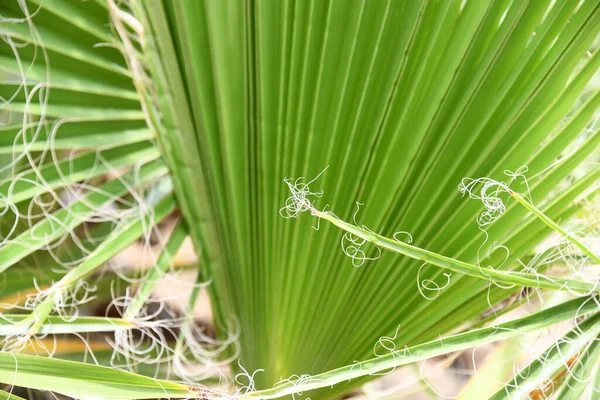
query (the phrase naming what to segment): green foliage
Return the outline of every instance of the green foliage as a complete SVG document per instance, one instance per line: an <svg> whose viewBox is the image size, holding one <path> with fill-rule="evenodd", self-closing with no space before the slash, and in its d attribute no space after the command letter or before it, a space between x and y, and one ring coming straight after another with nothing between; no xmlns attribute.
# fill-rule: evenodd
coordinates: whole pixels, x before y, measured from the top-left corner
<svg viewBox="0 0 600 400"><path fill-rule="evenodd" d="M92 388L103 398L218 396L181 385L103 367L22 354L27 344L41 340L40 334L114 331L115 355L132 358L129 370L148 362L143 349L129 349L137 328L154 362L162 356L180 366L190 360L227 363L242 376L237 396L273 398L317 388L310 398L338 398L390 368L573 319L585 308L584 336L569 342L569 354L591 350L579 365L589 377L598 352L590 342L598 335L597 276L587 276L569 257L582 257L582 265L598 263L599 253L565 223L582 209L582 199L596 199L600 170L585 166L600 145L597 123L600 94L590 83L600 67L597 39L600 25L600 1L418 0L329 1L65 0L22 0L0 3L0 116L0 154L13 157L0 171L0 259L1 277L15 286L0 290L0 298L29 293L21 314L3 314L0 329L7 338L0 362L0 382L85 398ZM146 322L145 308L158 279L170 271L174 255L189 234L200 260L198 281L207 280L218 339L197 332L189 315L163 326L175 342ZM92 284L111 257L138 240L146 242L159 223L178 208L182 217L152 268L114 300L123 318L82 317L77 312L93 293ZM575 300L504 325L461 332L457 330L488 323L485 313L502 314L504 305L527 288L536 293L566 289ZM564 366L557 343L528 377L515 377L523 396ZM388 341L387 354L373 359L373 347L383 337ZM540 243L558 232L562 241L537 253ZM175 367L176 379L198 380ZM565 258L561 271L550 269L559 256ZM192 310L199 294L196 286L187 309ZM413 357L398 357L402 349L412 349ZM110 294L112 288L98 286L97 293ZM275 387L281 379L300 376Z"/></svg>
<svg viewBox="0 0 600 400"><path fill-rule="evenodd" d="M188 398L193 396L194 391L191 387L141 376L110 368L49 358L10 353L0 352L0 381L21 386L54 391L82 399L94 399L99 397L105 399L142 399L154 397Z"/></svg>

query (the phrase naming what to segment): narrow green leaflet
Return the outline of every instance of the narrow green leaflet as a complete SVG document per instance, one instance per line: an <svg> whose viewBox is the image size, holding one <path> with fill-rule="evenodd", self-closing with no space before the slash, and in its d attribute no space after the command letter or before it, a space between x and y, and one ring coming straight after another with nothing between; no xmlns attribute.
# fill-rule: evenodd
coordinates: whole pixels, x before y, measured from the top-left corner
<svg viewBox="0 0 600 400"><path fill-rule="evenodd" d="M579 240L575 235L571 234L563 229L557 224L549 218L541 211L527 200L521 195L512 191L510 193L517 201L534 214L549 227L556 232L562 235L565 239L569 241L579 248L582 252L591 258L596 264L600 264L600 256L596 255L593 250L592 250Z"/></svg>
<svg viewBox="0 0 600 400"><path fill-rule="evenodd" d="M544 394L547 384L557 378L557 373L567 368L572 368L571 361L573 357L579 357L581 352L592 340L596 339L600 331L600 314L596 314L582 322L555 343L540 357L534 361L517 375L493 396L489 400L517 399L526 398L533 392L539 390Z"/></svg>
<svg viewBox="0 0 600 400"><path fill-rule="evenodd" d="M105 27L96 21L91 21L85 18L85 14L81 13L81 9L77 7L77 3L68 2L53 0L31 0L36 4L41 5L43 4L45 9L62 18L83 31L90 33L97 37L100 41L107 42L112 41L112 37Z"/></svg>
<svg viewBox="0 0 600 400"><path fill-rule="evenodd" d="M313 215L330 222L345 231L377 246L439 267L505 285L515 285L524 287L557 290L568 289L585 293L592 293L598 289L597 285L576 280L564 279L542 275L535 275L512 271L502 271L489 267L478 266L438 254L400 241L387 238L365 229L353 225L341 220L331 213L312 210Z"/></svg>
<svg viewBox="0 0 600 400"><path fill-rule="evenodd" d="M148 227L158 223L175 209L175 200L170 194L155 205L150 213L143 216L135 215L113 231L110 236L89 255L84 262L68 272L65 276L49 289L47 294L36 307L27 319L23 320L24 325L32 324L30 328L30 333L37 333L42 327L46 319L52 311L56 304L56 300L62 298L67 290L73 286L115 255L140 237Z"/></svg>
<svg viewBox="0 0 600 400"><path fill-rule="evenodd" d="M34 115L61 118L70 118L70 117L95 119L99 121L108 119L141 120L145 119L142 111L134 110L113 110L100 107L76 107L72 105L50 105L43 108L36 104L30 104L15 102L9 104L11 112L19 112Z"/></svg>
<svg viewBox="0 0 600 400"><path fill-rule="evenodd" d="M270 399L330 386L352 379L374 374L418 361L484 344L522 335L557 323L598 311L598 298L579 298L531 315L527 317L494 326L461 333L418 345L399 349L388 354L319 374L298 379L291 379L271 389L257 391L249 394L251 398ZM600 324L595 324L593 332L600 331ZM600 316L589 319L596 322Z"/></svg>
<svg viewBox="0 0 600 400"><path fill-rule="evenodd" d="M121 329L132 329L138 326L134 323L122 319L98 317L78 317L72 320L67 320L58 316L49 316L39 332L41 334L59 334L78 333L101 332L109 332ZM29 316L27 315L15 315L5 314L0 317L0 336L5 336L22 335L28 333L29 326L22 324Z"/></svg>
<svg viewBox="0 0 600 400"><path fill-rule="evenodd" d="M1 390L0 391L0 400L26 400L22 398L11 393Z"/></svg>
<svg viewBox="0 0 600 400"><path fill-rule="evenodd" d="M161 277L168 271L171 265L171 261L179 249L188 233L183 221L179 220L163 250L162 254L156 263L144 278L142 284L137 290L135 295L129 304L123 316L123 320L133 320L142 308L148 299L153 289L156 285Z"/></svg>
<svg viewBox="0 0 600 400"><path fill-rule="evenodd" d="M203 397L203 393L185 385L150 378L116 369L88 364L29 355L0 352L0 382L5 384L43 390L47 390L84 400L91 400L101 398L107 400L139 399L156 398L196 398Z"/></svg>
<svg viewBox="0 0 600 400"><path fill-rule="evenodd" d="M78 201L72 203L41 221L0 248L0 273L23 258L64 235L93 215L98 213L101 206L106 203L117 200L121 196L126 194L133 185L137 187L166 174L166 167L159 160L143 166L140 170L135 169L124 177L114 179L86 194Z"/></svg>
<svg viewBox="0 0 600 400"><path fill-rule="evenodd" d="M590 391L600 392L600 386L592 380L592 375L594 368L600 366L600 337L596 337L591 343L583 352L563 373L567 375L564 383L556 398L562 400L579 400L584 398L584 393L589 385L591 385Z"/></svg>
<svg viewBox="0 0 600 400"><path fill-rule="evenodd" d="M59 33L47 26L40 25L36 26L35 36L27 24L19 23L4 23L0 28L0 34L20 40L23 40L38 45L42 45L47 49L57 52L81 61L121 75L129 76L130 74L126 67L118 64L114 62L114 56L109 59L106 57L100 56L98 51L94 51L94 48L78 42L78 37L65 35ZM10 16L18 18L18 16L6 10L3 16ZM44 37L42 44L40 37Z"/></svg>
<svg viewBox="0 0 600 400"><path fill-rule="evenodd" d="M595 370L591 379L592 385L593 385L593 389L590 398L590 400L600 400L600 363L598 363L595 368Z"/></svg>
<svg viewBox="0 0 600 400"><path fill-rule="evenodd" d="M6 180L0 182L0 208L11 204L20 202L55 189L98 176L122 167L152 161L160 156L157 150L150 142L141 142L112 149L87 152L62 161L58 163L50 162L43 166L37 171L25 172Z"/></svg>
<svg viewBox="0 0 600 400"><path fill-rule="evenodd" d="M95 79L95 77L76 75L69 71L61 70L57 68L53 69L50 79L48 79L47 72L44 64L30 64L29 68L26 72L26 77L27 83L33 86L37 82L47 82L51 88L57 88L75 91L80 91L89 94L93 94L108 95L113 97L129 99L137 99L139 95L131 88L124 88L108 82L102 82ZM23 71L19 69L19 65L13 56L7 56L0 53L0 71L20 75Z"/></svg>
<svg viewBox="0 0 600 400"><path fill-rule="evenodd" d="M116 147L138 142L152 140L153 136L147 128L133 126L129 129L108 128L98 132L92 131L93 124L85 121L81 123L64 124L57 128L47 125L38 130L38 124L27 125L24 130L22 124L0 128L0 154L13 154L18 155L26 152L41 151L50 149L57 150L81 150L99 147L107 148ZM127 123L123 120L122 125Z"/></svg>

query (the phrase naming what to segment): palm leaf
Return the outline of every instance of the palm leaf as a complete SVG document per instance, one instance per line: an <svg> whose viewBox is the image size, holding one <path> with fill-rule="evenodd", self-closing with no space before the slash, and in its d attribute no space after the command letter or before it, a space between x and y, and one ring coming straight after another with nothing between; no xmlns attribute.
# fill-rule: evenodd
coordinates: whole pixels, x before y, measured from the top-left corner
<svg viewBox="0 0 600 400"><path fill-rule="evenodd" d="M24 400L24 399L11 393L0 390L0 399L5 400Z"/></svg>
<svg viewBox="0 0 600 400"><path fill-rule="evenodd" d="M53 275L48 283L61 290L76 286L128 244L146 235L177 206L186 224L178 227L154 270L145 276L129 314L137 314L158 278L170 266L169 258L188 231L203 266L198 278L208 280L217 331L222 339L239 329L239 371L265 370L253 377L260 397L283 377L309 374L334 378L335 387L315 383L312 398L339 397L374 375L357 373L349 383L345 372L355 360L370 360L377 339L388 336L400 348L436 347L422 358L458 349L436 345L435 339L456 331L463 323L482 324L481 313L528 287L539 289L573 288L582 293L596 290L594 284L568 275L546 277L546 265L520 265L522 258L534 259L535 247L555 231L573 239L563 223L581 210L580 198L597 196L598 171L579 167L598 150L600 136L594 128L600 97L585 91L600 65L600 55L594 42L600 23L599 0L553 2L549 0L514 2L506 0L462 1L258 1L202 2L191 0L135 0L125 4L113 1L22 0L0 5L0 70L8 72L0 87L6 124L0 131L0 153L13 155L8 178L0 184L0 206L11 211L3 217L0 268L5 276L58 243L61 238L93 220L99 208L117 199L132 209L125 224L107 222L99 228L109 230L64 274ZM503 198L503 216L487 225L481 202L462 198L457 188L465 176L506 182L512 191L527 197L526 207ZM302 177L321 198L310 203L318 215L334 223L311 228L317 221L307 215L291 221L277 214L290 194L283 178ZM65 376L52 378L50 359L46 375L31 386L32 373L19 367L18 384L78 396L87 383ZM48 297L24 321L35 323L30 335L51 325L55 299ZM110 397L161 396L149 382L147 392L135 392L136 378L128 375L123 384L104 393ZM123 168L130 171L126 178L103 181L102 175ZM576 245L592 260L599 256L576 236ZM14 365L9 363L1 381L12 384ZM348 242L334 224L363 239ZM156 218L143 212L148 202L155 207ZM395 251L380 253L368 241ZM23 357L26 366L47 361ZM44 210L36 215L22 213L27 207ZM61 196L74 195L77 200L66 205ZM280 387L272 389L275 397L289 393ZM169 197L171 181L177 201ZM409 234L415 245L401 242Z"/></svg>
<svg viewBox="0 0 600 400"><path fill-rule="evenodd" d="M509 398L536 397L530 393L537 391L542 392L537 397L552 393L557 380L563 377L556 372L567 369L567 375L571 374L570 369L581 363L578 358L587 352L588 344L596 341L600 328L597 317L593 317L586 320L570 331L549 348L540 358L535 360L493 396L489 399L495 400Z"/></svg>
<svg viewBox="0 0 600 400"><path fill-rule="evenodd" d="M155 397L186 398L193 397L194 389L187 386L133 374L111 368L29 355L0 352L0 381L15 384L15 385L54 391L83 399L90 399L100 397L107 399L141 399Z"/></svg>
<svg viewBox="0 0 600 400"><path fill-rule="evenodd" d="M166 96L176 104L181 128L187 134L194 123L196 138L184 138L167 129L158 129L165 152L174 158L184 144L199 162L210 209L204 231L191 234L214 259L206 267L215 282L212 295L220 316L234 314L240 319L242 359L248 370L269 367L256 377L259 387L269 387L283 376L313 374L368 357L377 338L398 331L397 342L411 346L449 331L484 311L463 305L477 303L485 307L487 295L499 302L513 292L493 287L488 295L488 284L454 272L449 281L445 271L384 252L375 265L354 269L339 247L340 235L324 225L315 233L306 217L292 223L275 214L287 198L283 177L307 177L306 183L330 166L312 187L324 191L318 210L328 205L342 220L352 220L390 238L397 231L408 231L420 248L469 263L485 262L477 256L509 241L512 230L522 230L512 241L508 268L550 234L535 217L514 208L502 218L502 230L490 225L487 240L475 221L481 205L461 199L456 187L466 175L503 180L503 173L534 161L536 203L557 206L545 212L554 220L572 216L571 203L590 189L594 177L568 194L551 192L553 186L567 177L585 156L544 171L591 119L598 101L593 96L567 126L561 127L599 65L598 51L589 54L600 17L597 2L480 2L305 2L216 4L183 1L134 3L134 11L147 30L144 46L151 55L150 68L160 90L155 104L164 104ZM430 292L436 301L423 300L418 284L426 279L447 290ZM497 269L506 255L495 251L487 264ZM175 187L180 199L191 191L180 189L198 183L188 182ZM182 211L188 220L194 220L192 207L182 202ZM365 204L356 217L355 200ZM553 139L538 150L535 145ZM204 239L218 237L214 245Z"/></svg>
<svg viewBox="0 0 600 400"><path fill-rule="evenodd" d="M566 376L558 395L559 398L563 398L568 400L582 398L588 385L591 381L592 373L600 358L600 342L596 337L590 344L575 360L575 365L571 365L563 372ZM594 382L589 390L592 392L598 389Z"/></svg>

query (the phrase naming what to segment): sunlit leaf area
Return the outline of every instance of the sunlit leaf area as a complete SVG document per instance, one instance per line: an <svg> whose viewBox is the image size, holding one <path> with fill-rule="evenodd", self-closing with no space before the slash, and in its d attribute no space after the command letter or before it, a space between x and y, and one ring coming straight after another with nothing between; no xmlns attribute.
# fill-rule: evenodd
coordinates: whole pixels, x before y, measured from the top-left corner
<svg viewBox="0 0 600 400"><path fill-rule="evenodd" d="M44 399L371 400L600 399L600 0L1 0L0 9L0 399Z"/></svg>

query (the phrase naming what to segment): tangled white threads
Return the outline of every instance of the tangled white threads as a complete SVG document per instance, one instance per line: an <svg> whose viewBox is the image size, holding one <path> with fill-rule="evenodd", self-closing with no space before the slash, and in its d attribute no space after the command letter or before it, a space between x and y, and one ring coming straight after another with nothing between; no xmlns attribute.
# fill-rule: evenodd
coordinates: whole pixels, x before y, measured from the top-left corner
<svg viewBox="0 0 600 400"><path fill-rule="evenodd" d="M506 170L504 172L510 179L506 182L501 182L488 178L480 178L476 179L468 178L463 178L459 186L459 190L463 196L467 193L471 199L481 200L486 210L477 217L477 222L480 227L483 227L493 223L505 213L508 200L512 191L510 187L516 180L522 179L527 188L527 196L529 196L529 187L524 174L528 171L528 166L522 166L514 172Z"/></svg>
<svg viewBox="0 0 600 400"><path fill-rule="evenodd" d="M571 242L560 236L556 236L547 241L544 245L543 249L535 254L528 262L518 261L521 265L524 272L547 279L551 279L553 272L577 280L592 283L597 287L600 283L600 275L596 268L588 268L589 258L581 255L579 249ZM585 237L584 232L577 232L578 237ZM542 299L540 291L536 291L540 299ZM575 294L567 285L565 288ZM594 293L593 289L589 294Z"/></svg>
<svg viewBox="0 0 600 400"><path fill-rule="evenodd" d="M320 219L324 217L332 217L341 221L332 211L324 211L327 206L321 211L317 210L310 198L315 197L319 198L323 195L323 191L315 192L311 191L309 185L313 183L318 177L324 173L327 168L325 168L319 175L306 184L301 181L305 178L294 179L288 178L284 179L292 195L286 199L285 206L279 210L280 215L285 218L294 218L305 211L309 211ZM373 261L379 259L382 254L381 248L369 241L369 240L350 232L345 232L342 236L340 243L344 254L352 259L352 265L357 268L362 266L368 261ZM411 244L413 239L411 234L405 231L399 231L394 233L393 237L395 241ZM356 202L356 210L353 216L354 225L366 232L376 233L363 224L359 224L357 220L358 213L363 203ZM400 239L400 235L407 236L406 242ZM369 249L364 249L363 246L369 246ZM318 230L318 225L314 228Z"/></svg>
<svg viewBox="0 0 600 400"><path fill-rule="evenodd" d="M57 283L52 284L49 288L43 289L38 286L36 282L34 283L38 292L34 294L27 294L25 302L21 309L29 311L33 311L37 308L39 304L51 298L53 302L53 308L62 319L67 322L74 321L79 315L79 307L88 303L96 299L95 293L98 287L86 281L78 281L75 285L67 288L62 287Z"/></svg>
<svg viewBox="0 0 600 400"><path fill-rule="evenodd" d="M395 331L394 336L384 336L380 337L376 343L373 348L373 352L376 357L382 357L390 354L396 352L396 346L395 341L397 340L399 331L402 326L398 326ZM382 355L378 349L384 350Z"/></svg>
<svg viewBox="0 0 600 400"><path fill-rule="evenodd" d="M375 253L373 256L368 256L366 252L362 248L368 241L353 234L348 232L343 235L341 240L341 244L344 254L352 259L353 266L357 268L362 266L367 261L371 261L379 259L381 256L381 249L378 247L373 245ZM356 210L353 217L354 223L355 225L359 226L356 219L362 203L356 202ZM371 230L364 225L360 225L365 230L372 232Z"/></svg>
<svg viewBox="0 0 600 400"><path fill-rule="evenodd" d="M575 382L580 383L587 384L588 381L579 379L574 373L582 358L589 349L585 346L586 342L582 340L585 333L577 325L568 333L572 336L564 336L556 340L544 353L523 369L519 371L515 371L515 378L504 386L504 390L508 391L510 388L519 388L519 380L534 378L537 388L533 390L541 393L546 398L550 397L560 386L553 376L547 374L537 377L539 374L538 368L547 364L556 364L556 360L552 360L552 358L558 358L563 366L567 379L572 377ZM569 347L580 348L579 352L569 354L564 351L569 351Z"/></svg>
<svg viewBox="0 0 600 400"><path fill-rule="evenodd" d="M47 334L42 334L33 336L26 334L21 334L17 335L14 335L4 338L0 350L7 352L20 353L27 349L28 350L33 350L35 354L50 357L52 357L56 350L56 340L55 336ZM51 345L48 344L47 338L51 338Z"/></svg>
<svg viewBox="0 0 600 400"><path fill-rule="evenodd" d="M49 287L45 289L38 288L38 293L28 295L23 308L30 311L34 311L43 302L50 302L53 311L56 311L61 318L66 321L71 321L78 317L79 313L79 307L95 299L93 295L97 288L94 285L83 279L79 279L72 283L66 284L62 281L54 283ZM151 210L145 210L149 207L144 202L135 210L143 213L140 217L142 222L148 217L151 221L144 231L145 239L149 240L153 218ZM138 216L135 216L130 220L119 222L124 224L131 223L138 220ZM56 257L57 264L68 270L70 266L68 263L59 263Z"/></svg>
<svg viewBox="0 0 600 400"><path fill-rule="evenodd" d="M0 238L0 246L10 245L21 239L17 234L24 221L30 229L25 239L35 242L47 257L48 270L67 272L83 262L104 238L94 228L98 226L112 232L125 222L140 218L144 223L141 243L148 248L155 221L149 213L152 200L140 186L138 174L141 164L134 165L129 172L114 168L101 150L85 153L74 151L68 153L56 148L56 137L66 124L86 121L74 118L55 121L45 117L51 85L49 61L42 39L31 20L42 6L30 13L24 0L17 0L26 17L10 19L0 15L0 23L26 23L29 27L31 39L21 43L7 35L0 35L13 51L20 72L13 94L0 99L1 125L21 124L20 129L15 129L12 162L0 166L0 172L10 173L10 178L0 182L0 217L9 227ZM112 342L114 349L112 366L133 370L143 364L155 364L157 375L165 363L176 363L175 373L197 379L207 376L209 372L190 374L193 364L206 364L205 369L228 363L231 359L222 360L219 353L237 341L237 330L223 341L214 340L192 321L186 323L161 305L152 303L134 320L135 328L118 330ZM53 309L63 321L72 321L83 313L82 306L95 299L95 285L85 280L79 280L71 286L63 287L53 282L51 287L36 285L37 293L28 295L24 305L12 304L12 308L34 311L45 300L53 301ZM1 346L3 350L42 349L51 357L56 346L49 345L57 337L41 333L33 335L29 333L5 337ZM117 196L93 186L108 172L112 179L121 181L125 189ZM40 66L45 67L47 75L33 85L29 78L29 70ZM113 308L124 308L131 299L127 291L124 296L113 296ZM12 102L21 102L23 118L10 107ZM128 13L120 13L120 18L128 20L128 26L134 26L136 21ZM90 194L102 194L104 198L101 204L90 201ZM83 171L79 168L79 160L89 155L90 162ZM21 59L22 47L27 49L28 65ZM44 232L37 223L42 219L50 227ZM184 326L181 339L173 348L179 329ZM75 202L90 209L81 211L84 207L70 208ZM144 86L152 91L152 84L149 78ZM46 170L54 171L56 175L49 179ZM25 197L19 191L26 186L28 193ZM130 282L136 279L128 275L122 274ZM165 194L163 190L155 192L160 196ZM115 268L109 260L107 267Z"/></svg>
<svg viewBox="0 0 600 400"><path fill-rule="evenodd" d="M80 281L74 286L67 288L62 288L57 284L52 284L49 288L41 289L34 279L34 284L38 293L26 295L26 300L22 306L13 304L10 309L18 309L25 311L33 312L41 304L50 299L53 304L53 308L61 319L66 322L74 322L79 316L79 307L92 301L96 298L94 294L96 287L88 282ZM27 348L40 348L47 356L51 356L54 352L54 347L48 349L46 338L49 337L55 340L55 336L51 336L46 332L32 332L30 329L34 321L27 318L14 324L22 327L16 331L19 333L5 335L4 341L3 350L8 351L20 352ZM7 320L1 313L0 318Z"/></svg>
<svg viewBox="0 0 600 400"><path fill-rule="evenodd" d="M504 174L509 178L506 182L501 182L485 177L476 179L468 178L464 178L459 185L459 190L463 196L467 193L470 198L481 201L484 206L485 210L477 216L476 220L480 230L484 234L484 239L477 252L477 265L481 267L482 259L481 253L489 239L489 234L485 228L499 219L506 211L508 203L514 192L510 186L519 181L526 189L522 196L531 201L529 184L525 174L528 170L528 166L521 166L515 171L504 170ZM505 258L496 266L488 265L487 268L494 269L498 269L502 267L510 257L510 251L506 246L498 245L488 249L487 258L492 253L498 250L505 251ZM490 278L490 285L494 285L504 289L509 289L514 288L514 285L502 285ZM546 278L539 274L535 274L539 278ZM492 309L493 307L488 297L488 303ZM482 273L487 275L483 269L480 269Z"/></svg>
<svg viewBox="0 0 600 400"><path fill-rule="evenodd" d="M329 167L326 167L313 179L307 183L303 183L304 178L302 177L295 179L289 178L285 178L284 181L287 185L292 195L288 197L285 203L285 206L278 211L280 215L285 218L296 218L301 212L310 211L314 214L316 209L309 198L314 197L320 198L323 194L323 191L315 192L311 192L309 185L316 181L327 169Z"/></svg>
<svg viewBox="0 0 600 400"><path fill-rule="evenodd" d="M442 273L446 280L441 286L435 281L431 279L423 279L422 281L420 276L422 269L429 263L423 263L417 272L417 285L419 292L425 299L430 301L435 299L441 294L442 290L448 287L451 282L451 278L452 274L447 272Z"/></svg>
<svg viewBox="0 0 600 400"><path fill-rule="evenodd" d="M390 356L390 355L395 359L397 357L401 358L405 357L411 353L405 345L401 350L397 348L396 342L398 338L399 331L402 326L398 326L393 336L383 336L378 340L374 346L373 351L374 355L378 358ZM370 375L377 376L383 376L388 375L392 373L396 370L396 366L390 370L384 372L378 373L373 373Z"/></svg>
<svg viewBox="0 0 600 400"><path fill-rule="evenodd" d="M23 43L17 43L7 34L0 38L10 46L19 69L20 82L12 97L4 100L2 107L10 107L10 102L21 90L25 97L25 106L20 129L15 136L13 147L13 160L8 164L0 167L2 171L10 171L12 176L0 183L0 215L5 223L11 223L10 228L0 240L0 246L19 244L31 248L33 242L54 260L53 270L64 272L86 259L98 238L90 234L88 223L111 222L117 224L126 216L138 213L143 201L133 188L137 186L135 174L132 183L122 180L129 194L133 195L134 201L124 200L122 196L111 196L88 183L102 171L115 171L99 150L94 153L87 153L82 156L94 155L92 164L82 171L74 168L74 162L83 155L74 152L64 155L55 149L54 142L60 127L67 123L81 121L75 118L51 121L46 118L46 109L49 95L50 67L48 55L32 19L42 6L30 13L26 1L18 0L25 18L0 18L5 23L27 23L31 39ZM45 77L31 89L28 73L38 62L45 67ZM53 294L57 297L59 313L70 306L62 299L67 298L80 305L82 298L74 299L72 295L57 292ZM87 195L92 191L106 195L106 203L102 206L88 201ZM23 64L19 48L33 47L29 66ZM22 236L15 237L16 229L23 220L31 229ZM35 101L39 96L39 116L33 116L28 112ZM81 212L81 208L68 208L68 205L77 202L90 208ZM48 180L45 168L57 174L52 181ZM17 204L25 200L30 201L24 212ZM41 230L38 221L43 221L50 228ZM119 201L121 207L105 206ZM68 251L71 244L78 251ZM83 225L83 229L76 231L77 225ZM9 115L7 124L13 124ZM29 305L35 302L30 298ZM60 217L55 210L60 210ZM73 257L78 252L81 256ZM82 291L80 286L76 291Z"/></svg>
<svg viewBox="0 0 600 400"><path fill-rule="evenodd" d="M273 386L276 387L286 384L291 384L295 388L300 388L304 385L311 383L322 381L323 380L313 378L310 374L304 374L302 375L293 375L286 379L283 379ZM296 395L302 396L304 390L300 389L296 389L291 393L292 399L296 399ZM305 400L310 400L310 397L306 397Z"/></svg>
<svg viewBox="0 0 600 400"><path fill-rule="evenodd" d="M410 244L413 242L413 238L411 234L409 232L405 231L398 231L393 234L393 239L397 241L397 242ZM400 235L404 235L407 236L406 240L404 241L397 237Z"/></svg>
<svg viewBox="0 0 600 400"><path fill-rule="evenodd" d="M566 371L569 378L566 383L570 390L581 390L586 387L592 382L594 377L593 374L586 374L586 368L590 367L585 362L589 363L590 357L589 351L590 351L589 347L583 350L582 354L581 354L573 360L573 358L566 363ZM589 386L590 392L600 393L600 387L593 384Z"/></svg>
<svg viewBox="0 0 600 400"><path fill-rule="evenodd" d="M452 273L444 272L441 274L446 278L446 282L441 285L431 279L421 279L421 272L428 263L423 263L417 272L416 281L417 279L417 287L422 297L430 301L436 299L441 294L442 290L450 286ZM394 240L403 243L411 244L413 241L413 237L409 232L403 231L399 231L393 234ZM402 241L398 236L403 235L407 236L406 241Z"/></svg>
<svg viewBox="0 0 600 400"><path fill-rule="evenodd" d="M30 164L31 170L26 172L35 177L41 176L39 168L46 156L46 149L39 154L34 156L29 150L27 132L35 130L30 141L34 142L45 124L46 117L45 112L48 100L48 84L43 82L37 83L32 90L29 86L30 82L27 76L39 56L39 47L34 45L35 42L41 42L41 38L32 20L41 7L37 8L33 13L29 12L27 4L23 0L19 0L18 4L23 13L23 18L6 18L0 14L0 22L12 24L26 24L30 34L28 39L18 44L9 34L0 35L0 39L10 47L19 70L19 78L13 94L7 98L0 97L0 110L6 110L5 120L0 123L8 125L14 124L11 103L22 93L24 97L25 104L22 112L21 129L15 137L15 144L13 148L13 158L11 162L0 167L0 172L10 172L11 177L0 184L2 191L0 195L0 215L6 224L12 217L14 223L8 234L1 238L0 246L9 241L14 233L21 218L20 212L15 203L11 201L12 187L12 177L24 176L22 165L24 160ZM24 65L20 55L20 49L29 47L34 46L33 57L29 66ZM33 117L28 113L37 94L40 108L39 118ZM40 47L45 66L46 81L50 80L50 71L47 65L48 57L45 48ZM17 143L23 139L24 151L16 151ZM42 206L46 206L52 201L35 199ZM29 213L32 209L32 204L30 204Z"/></svg>
<svg viewBox="0 0 600 400"><path fill-rule="evenodd" d="M200 326L191 318L187 318L180 326L180 334L175 348L174 367L176 374L187 381L197 381L212 377L218 374L220 379L225 377L221 372L221 368L225 367L238 358L240 354L240 350L238 345L239 333L239 329L231 327L238 324L232 324L225 330L227 334L224 339L215 339L207 335L204 328ZM221 356L230 350L230 354L227 358Z"/></svg>
<svg viewBox="0 0 600 400"><path fill-rule="evenodd" d="M166 365L165 370L169 371L173 361L175 350L170 344L176 336L176 330L179 325L175 315L165 308L163 302L147 302L134 319L135 329L120 329L115 332L113 339L107 339L114 351L111 357L111 365L120 368L135 372L140 365L155 365L154 372L156 378L160 372L162 367ZM131 298L127 291L124 296L119 296L114 298L106 312L108 314L115 311L121 314L129 305Z"/></svg>
<svg viewBox="0 0 600 400"><path fill-rule="evenodd" d="M366 261L370 261L379 259L381 255L381 250L375 245L376 255L372 257L367 256L364 250L361 249L363 245L367 244L367 240L354 235L350 233L345 233L342 237L341 244L344 254L352 259L352 265L356 268L361 267Z"/></svg>
<svg viewBox="0 0 600 400"><path fill-rule="evenodd" d="M238 388L238 393L244 394L252 392L256 390L255 383L255 379L254 377L257 373L264 372L264 369L258 369L251 373L250 373L242 366L240 361L238 359L238 368L242 371L234 376L234 382L238 385L239 389Z"/></svg>
<svg viewBox="0 0 600 400"><path fill-rule="evenodd" d="M287 185L292 195L286 199L285 206L279 210L279 214L285 218L295 218L303 212L310 211L312 215L318 215L318 211L313 204L311 197L321 198L324 191L312 192L309 185L316 181L328 168L328 166L313 179L307 183L301 182L305 179L302 177L295 179L285 177L284 181ZM345 233L341 239L341 246L344 254L351 258L354 267L360 267L368 260L373 260L378 259L381 253L379 248L376 248L379 252L377 256L371 257L367 256L366 252L361 247L366 244L366 240L350 233ZM354 215L354 221L356 224L356 216L360 207L361 203L357 202L357 209ZM335 214L328 212L329 216ZM367 229L364 225L362 229ZM318 226L314 229L318 230Z"/></svg>
<svg viewBox="0 0 600 400"><path fill-rule="evenodd" d="M287 198L284 206L279 210L279 214L284 218L295 218L303 212L310 211L312 215L318 215L318 211L313 204L311 198L314 197L319 198L323 196L323 191L316 192L312 192L309 185L316 181L328 168L327 167L313 179L307 183L301 182L305 179L302 177L295 179L285 177L284 181L287 185L292 195ZM352 259L352 263L354 267L361 267L367 260L376 259L380 256L374 257L368 257L366 253L361 248L367 241L350 233L347 233L342 236L341 245L344 253ZM355 214L355 218L361 204L357 202L357 210ZM334 214L329 212L330 216Z"/></svg>
<svg viewBox="0 0 600 400"><path fill-rule="evenodd" d="M136 329L123 329L115 332L114 340L108 340L115 351L112 356L111 365L134 371L138 364L155 365L172 361L168 355L168 342L167 333L176 327L174 320L167 317L172 317L161 302L147 302L135 318ZM120 296L113 299L106 312L108 315L113 309L120 313L122 309L126 309L131 299L126 291L126 296ZM125 364L119 364L119 360L124 360ZM168 314L166 319L163 313ZM121 354L125 357L117 357ZM153 310L149 311L153 305Z"/></svg>
<svg viewBox="0 0 600 400"><path fill-rule="evenodd" d="M558 269L559 275L566 275L570 279L592 283L596 287L600 284L600 280L597 273L586 270L587 256L581 255L581 251L570 241L559 235L552 235L542 246L530 260L524 263L521 259L516 260L521 266L522 272L535 276L538 280L558 283L553 277ZM507 186L516 180L521 180L523 185L527 188L527 193L521 196L527 197L527 202L531 202L528 183L524 175L527 170L525 166L515 172L505 171L505 174L511 178L508 183L496 183L496 193L506 193L508 198L515 193ZM495 266L488 265L488 268L502 272L502 268L510 258L510 250L504 245L493 245L486 250L485 258L490 258L493 253L500 250L504 252L504 259L494 256L497 261ZM477 252L477 264L481 265L482 251L489 238L488 231L484 229L487 223L483 223L479 226L485 238ZM536 294L543 302L541 289L532 288L527 290L527 299ZM503 285L491 279L490 284L506 289L512 289L516 285ZM561 285L561 288L573 294L578 294L575 290L571 289L567 281ZM568 236L586 238L585 232L570 232ZM488 303L493 310L494 308L488 298ZM589 295L595 292L591 289ZM495 184L490 182L490 187ZM490 219L483 218L486 222ZM505 204L501 208L506 209ZM484 187L481 192L485 192ZM493 222L493 217L489 223ZM561 270L557 268L563 266Z"/></svg>
<svg viewBox="0 0 600 400"><path fill-rule="evenodd" d="M199 326L191 316L180 317L174 312L166 308L162 300L149 300L140 308L130 320L136 326L115 330L114 339L107 339L114 351L111 358L111 365L134 372L141 366L155 366L154 373L156 378L161 373L163 378L169 378L173 374L183 381L191 383L211 377L225 378L220 369L236 359L240 355L237 343L239 333L237 329L228 328L226 338L217 340L206 334L203 327ZM114 312L125 315L133 299L127 289L124 296L115 296L106 313ZM228 357L221 356L231 350L231 346L235 346Z"/></svg>

